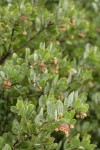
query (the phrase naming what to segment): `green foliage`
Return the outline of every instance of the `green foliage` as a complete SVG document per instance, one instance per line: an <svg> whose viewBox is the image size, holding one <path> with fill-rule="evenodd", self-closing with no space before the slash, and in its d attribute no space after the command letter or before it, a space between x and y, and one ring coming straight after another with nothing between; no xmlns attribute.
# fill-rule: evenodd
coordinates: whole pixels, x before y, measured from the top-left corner
<svg viewBox="0 0 100 150"><path fill-rule="evenodd" d="M99 83L100 79L99 67L100 59L100 50L99 52L100 44L100 30L99 23L100 25L99 0L90 0L89 2L74 0L29 0L6 0L4 1L0 1L0 46L0 137L0 149L5 150L73 150L99 150L100 128L99 119L100 121L100 111L99 107L100 99L100 95L99 91L100 87Z"/></svg>

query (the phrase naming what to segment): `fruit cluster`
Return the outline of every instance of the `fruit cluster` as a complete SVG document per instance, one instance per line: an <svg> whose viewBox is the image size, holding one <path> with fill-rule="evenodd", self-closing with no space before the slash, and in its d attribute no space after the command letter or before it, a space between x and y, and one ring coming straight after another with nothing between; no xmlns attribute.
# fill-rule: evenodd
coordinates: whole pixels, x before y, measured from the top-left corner
<svg viewBox="0 0 100 150"><path fill-rule="evenodd" d="M69 137L69 130L75 127L74 126L73 124L69 125L66 123L65 125L61 125L57 128L54 130L59 131L61 131L65 133L67 137L68 135Z"/></svg>

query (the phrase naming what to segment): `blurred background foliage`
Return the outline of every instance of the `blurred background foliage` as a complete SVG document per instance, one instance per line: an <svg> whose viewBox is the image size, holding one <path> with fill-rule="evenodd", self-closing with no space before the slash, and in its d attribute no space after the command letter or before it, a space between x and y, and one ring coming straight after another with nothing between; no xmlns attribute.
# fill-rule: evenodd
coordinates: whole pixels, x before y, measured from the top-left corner
<svg viewBox="0 0 100 150"><path fill-rule="evenodd" d="M43 95L45 90L48 86L51 87L51 85L46 85L46 83L49 79L50 84L58 73L60 78L67 78L67 82L68 86L66 95L73 91L79 91L79 93L87 93L87 99L86 104L89 104L89 110L86 118L82 120L78 119L74 129L71 134L72 134L68 139L64 139L61 135L60 141L64 142L59 142L59 138L53 135L56 139L59 144L58 150L66 148L69 150L76 149L82 149L82 145L80 145L78 140L80 136L80 141L87 138L88 142L83 140L83 145L87 143L87 147L83 146L83 150L91 150L94 148L88 144L90 138L92 143L97 145L96 150L100 150L100 70L100 4L100 0L32 0L1 0L0 3L0 66L0 82L1 86L0 93L0 132L1 136L7 132L10 134L13 119L16 118L19 120L16 115L12 114L10 110L11 106L16 106L17 99L20 95L24 98L28 97L31 102L38 108L36 112L39 112L38 103L38 99ZM40 77L36 77L38 78L40 87L36 87L35 92L30 82L32 77L31 77L34 73L31 72L28 67L33 65L33 55L35 54L34 58L38 56L38 61L45 61L47 67L48 73L44 79L42 73L36 65L35 71L38 75L40 72ZM54 97L61 96L61 91L64 97L65 88L63 84L60 85L60 80L59 82L58 89L55 89ZM2 89L3 85L3 80L4 82L7 78L12 81L12 90ZM56 56L58 60L58 65L52 67L51 70L50 61L55 58ZM64 90L60 90L59 86L63 86ZM42 87L44 91L37 89ZM72 137L74 137L71 144L70 142ZM36 95L31 98L32 94ZM85 99L84 94L83 95L83 99ZM54 53L50 52L54 50ZM53 139L51 139L51 140L53 144ZM75 145L75 142L79 144ZM42 135L39 138L41 139ZM52 149L54 149L52 145ZM40 148L36 148L37 150ZM19 65L20 67L16 66Z"/></svg>

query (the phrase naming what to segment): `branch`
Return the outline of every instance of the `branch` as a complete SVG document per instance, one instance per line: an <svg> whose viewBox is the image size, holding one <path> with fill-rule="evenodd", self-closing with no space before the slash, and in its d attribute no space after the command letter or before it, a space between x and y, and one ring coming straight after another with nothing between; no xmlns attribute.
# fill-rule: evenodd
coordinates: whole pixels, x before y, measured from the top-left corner
<svg viewBox="0 0 100 150"><path fill-rule="evenodd" d="M28 43L29 43L38 35L51 26L55 24L51 22L49 22L47 26L43 28L37 33L27 41L25 42L27 43L25 43L21 46L19 48L15 49L16 50L12 52L11 49L12 44L9 45L9 49L7 53L3 55L0 59L0 65L3 64L3 63L6 59L7 58L14 52L17 52L24 48L24 47L28 45ZM14 29L12 31L11 37L11 41L13 41Z"/></svg>
<svg viewBox="0 0 100 150"><path fill-rule="evenodd" d="M12 46L13 38L15 30L15 28L12 29L11 38L11 42L9 46L8 51L10 51Z"/></svg>
<svg viewBox="0 0 100 150"><path fill-rule="evenodd" d="M5 54L1 56L0 61L0 65L4 63L3 62L7 59L5 58L9 58L7 57L9 56L12 54L11 50L9 51Z"/></svg>
<svg viewBox="0 0 100 150"><path fill-rule="evenodd" d="M27 41L26 40L26 44L25 42L22 46L15 50L15 52L20 51L18 50L25 48L23 47L27 46L27 44L31 42L35 37L41 33L46 29L51 26L55 24L50 22L49 22L47 26L42 29L32 37Z"/></svg>
<svg viewBox="0 0 100 150"><path fill-rule="evenodd" d="M15 28L12 29L11 38L10 40L11 42L9 46L8 50L5 54L1 56L0 60L0 64L4 64L3 63L6 59L6 58L12 54L11 48L12 46L13 38L15 30Z"/></svg>

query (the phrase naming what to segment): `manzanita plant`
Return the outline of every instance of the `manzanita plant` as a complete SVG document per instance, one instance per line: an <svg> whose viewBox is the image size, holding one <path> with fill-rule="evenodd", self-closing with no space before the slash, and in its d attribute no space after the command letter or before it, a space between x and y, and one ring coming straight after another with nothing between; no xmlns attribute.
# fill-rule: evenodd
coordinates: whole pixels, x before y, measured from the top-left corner
<svg viewBox="0 0 100 150"><path fill-rule="evenodd" d="M91 2L84 3L77 0L21 0L6 0L0 2L0 15L1 13L0 22L0 137L0 149L3 150L95 150L99 150L100 126L99 128L100 112L99 105L100 101L99 84L99 71L100 67L99 64L100 60L99 58L100 54L99 50L100 44L100 37L99 35L100 31L99 26L100 22L99 7L99 0L91 0ZM98 14L98 19L94 16Z"/></svg>

